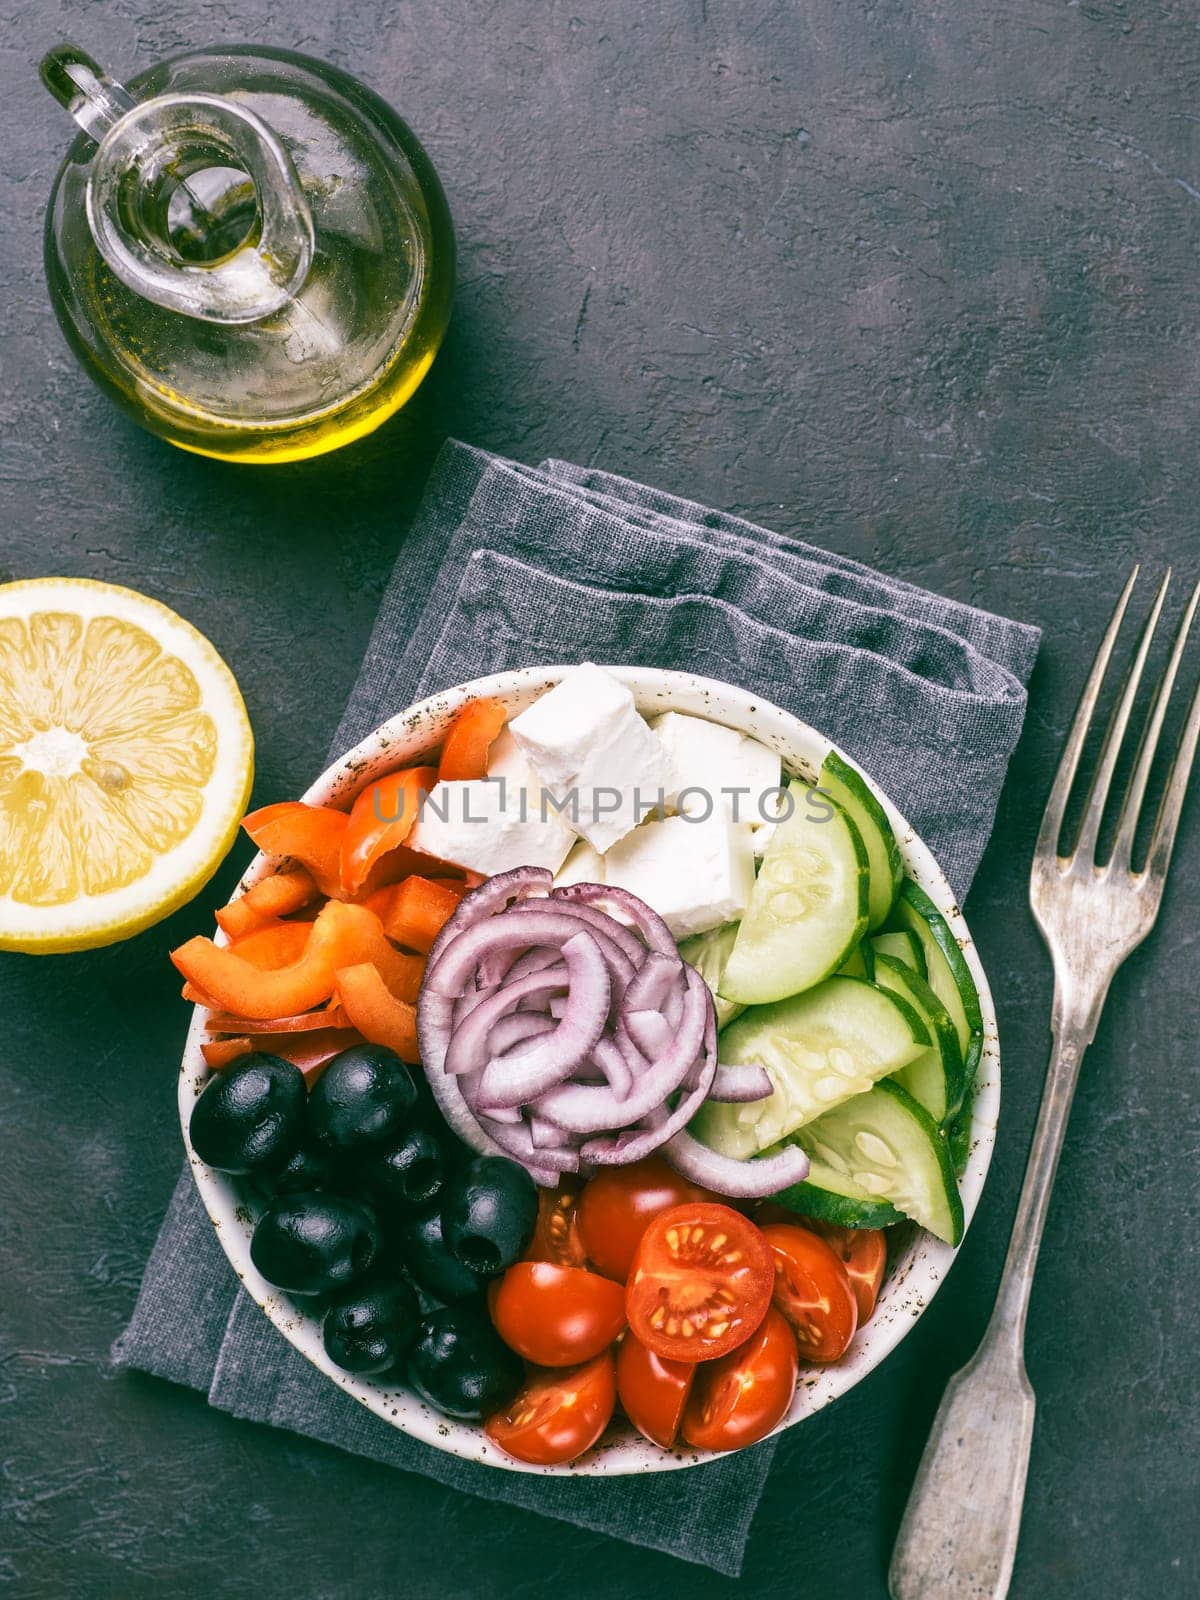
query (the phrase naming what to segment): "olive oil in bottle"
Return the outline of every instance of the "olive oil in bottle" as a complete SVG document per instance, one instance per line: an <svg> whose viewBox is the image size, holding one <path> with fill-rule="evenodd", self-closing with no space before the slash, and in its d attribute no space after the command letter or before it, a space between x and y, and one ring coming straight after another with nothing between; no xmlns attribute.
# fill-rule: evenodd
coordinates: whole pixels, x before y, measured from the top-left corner
<svg viewBox="0 0 1200 1600"><path fill-rule="evenodd" d="M42 79L81 126L56 181L46 222L46 268L54 310L75 353L94 380L138 422L181 448L237 462L286 462L321 454L369 433L406 402L432 363L448 320L454 277L453 234L446 202L430 161L407 125L378 96L336 69L295 54L258 47L193 53L160 64L122 87L74 47L63 46L44 59Z"/></svg>

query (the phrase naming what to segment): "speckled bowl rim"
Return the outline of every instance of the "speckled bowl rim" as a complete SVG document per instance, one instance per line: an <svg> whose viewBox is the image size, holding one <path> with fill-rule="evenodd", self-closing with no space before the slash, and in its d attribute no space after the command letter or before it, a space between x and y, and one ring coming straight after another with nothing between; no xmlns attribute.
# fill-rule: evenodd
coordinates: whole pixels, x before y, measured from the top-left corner
<svg viewBox="0 0 1200 1600"><path fill-rule="evenodd" d="M715 1459L691 1448L663 1451L627 1427L611 1431L592 1452L566 1467L533 1467L499 1452L478 1426L445 1418L403 1387L386 1387L341 1371L324 1355L319 1322L269 1285L254 1268L248 1253L254 1218L235 1181L205 1166L191 1148L186 1132L191 1109L209 1074L201 1054L207 1011L196 1006L182 1059L178 1088L181 1124L195 1180L220 1242L247 1291L284 1336L336 1384L388 1424L437 1449L498 1469L554 1476L607 1476L676 1470ZM499 697L514 714L559 681L568 665L507 670L436 694L393 717L328 768L305 793L304 800L345 808L368 782L435 749L452 717L466 701L484 695ZM892 1262L875 1314L837 1366L803 1369L792 1410L776 1431L791 1427L848 1391L877 1367L915 1324L948 1273L957 1251L918 1229ZM777 706L734 686L690 673L612 665L606 669L630 687L643 714L671 709L706 717L751 735L779 751L787 767L813 780L832 741ZM877 786L870 783L894 826L906 868L949 922L978 986L984 1025L984 1046L976 1083L968 1161L961 1185L965 1222L970 1224L989 1168L999 1111L1000 1067L995 1011L987 981L962 913L931 852ZM268 874L272 864L260 853L242 878L238 894Z"/></svg>

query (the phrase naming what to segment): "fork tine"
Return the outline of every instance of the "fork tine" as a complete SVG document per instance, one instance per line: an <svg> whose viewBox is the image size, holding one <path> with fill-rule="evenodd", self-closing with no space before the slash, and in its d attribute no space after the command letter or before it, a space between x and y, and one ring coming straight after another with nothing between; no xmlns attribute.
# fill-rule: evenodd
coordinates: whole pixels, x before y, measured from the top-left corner
<svg viewBox="0 0 1200 1600"><path fill-rule="evenodd" d="M1151 712L1139 745L1137 760L1122 804L1112 855L1114 866L1128 868L1131 862L1138 822L1168 705L1175 683L1192 622L1200 599L1200 584L1194 589L1178 626L1168 662L1157 690Z"/></svg>
<svg viewBox="0 0 1200 1600"><path fill-rule="evenodd" d="M1046 805L1035 849L1039 856L1056 856L1068 798L1077 772L1082 751L1113 650L1140 567L1135 565L1124 587L1095 660L1080 702Z"/></svg>
<svg viewBox="0 0 1200 1600"><path fill-rule="evenodd" d="M1200 683L1198 683L1191 702L1156 819L1147 864L1147 874L1160 886L1169 865L1179 821L1200 735ZM1193 594L1186 621L1190 622L1200 596L1200 584Z"/></svg>
<svg viewBox="0 0 1200 1600"><path fill-rule="evenodd" d="M1089 788L1085 807L1073 853L1087 860L1094 860L1096 845L1113 778L1151 645L1170 581L1171 573L1169 567L1160 585L1141 633L1139 644L1105 735L1097 766Z"/></svg>

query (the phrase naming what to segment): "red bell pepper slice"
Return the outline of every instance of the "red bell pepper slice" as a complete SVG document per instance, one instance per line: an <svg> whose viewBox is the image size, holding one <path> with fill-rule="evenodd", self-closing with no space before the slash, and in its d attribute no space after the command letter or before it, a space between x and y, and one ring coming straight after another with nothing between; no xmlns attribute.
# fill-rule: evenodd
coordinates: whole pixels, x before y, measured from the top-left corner
<svg viewBox="0 0 1200 1600"><path fill-rule="evenodd" d="M201 1046L201 1052L207 1065L214 1070L224 1069L237 1060L254 1050L254 1043L251 1038L243 1036L224 1038L205 1042Z"/></svg>
<svg viewBox="0 0 1200 1600"><path fill-rule="evenodd" d="M342 1051L364 1042L362 1035L352 1028L331 1028L294 1037L283 1035L260 1035L210 1041L200 1047L209 1068L221 1070L255 1051L269 1053L290 1061L300 1069L310 1089L330 1060Z"/></svg>
<svg viewBox="0 0 1200 1600"><path fill-rule="evenodd" d="M420 1055L417 1040L415 1006L397 998L385 983L378 970L371 964L359 964L338 970L335 981L337 996L351 1022L368 1041L391 1049L404 1061L419 1065Z"/></svg>
<svg viewBox="0 0 1200 1600"><path fill-rule="evenodd" d="M413 875L379 893L385 898L374 906L389 939L412 950L427 954L444 925L456 909L465 891L464 885Z"/></svg>
<svg viewBox="0 0 1200 1600"><path fill-rule="evenodd" d="M221 1010L213 998L202 991L195 985L190 982L185 982L181 991L182 998L189 1003L202 1006L210 1010Z"/></svg>
<svg viewBox="0 0 1200 1600"><path fill-rule="evenodd" d="M415 1002L424 969L424 958L399 952L386 938L378 916L366 908L330 900L311 926L303 954L291 965L272 970L255 967L232 949L220 948L207 938L195 937L173 952L171 958L186 980L212 1007L236 1019L275 1021L310 1012L332 996L334 975L339 968L366 962L376 966L386 987L402 1000Z"/></svg>
<svg viewBox="0 0 1200 1600"><path fill-rule="evenodd" d="M217 924L234 940L270 920L292 914L310 905L319 893L315 880L305 868L298 867L261 880L240 897L215 912Z"/></svg>
<svg viewBox="0 0 1200 1600"><path fill-rule="evenodd" d="M303 956L315 923L275 921L263 924L238 938L232 940L228 948L252 965L265 970L275 970L292 965Z"/></svg>
<svg viewBox="0 0 1200 1600"><path fill-rule="evenodd" d="M303 955L295 964L272 971L258 969L229 949L218 948L210 939L195 937L173 952L171 959L186 980L228 1014L244 1018L266 1020L308 1012L331 997L335 972L342 967L367 961L379 964L385 983L399 993L417 992L424 962L418 957L404 955L388 943L378 918L366 908L330 900L315 920Z"/></svg>
<svg viewBox="0 0 1200 1600"><path fill-rule="evenodd" d="M339 870L340 854L349 819L346 813L326 807L308 805L302 802L282 802L261 808L247 815L241 824L259 849L268 855L293 858L306 868L323 894L336 896L340 891Z"/></svg>
<svg viewBox="0 0 1200 1600"><path fill-rule="evenodd" d="M207 1031L219 1034L236 1035L274 1034L290 1036L308 1032L350 1027L349 1020L339 1002L334 998L324 1006L292 1016L263 1019L244 1018L223 1013L218 1010L212 1012L206 1022Z"/></svg>
<svg viewBox="0 0 1200 1600"><path fill-rule="evenodd" d="M394 772L371 784L355 799L341 843L340 858L340 893L349 897L368 891L384 880L384 857L404 844L417 820L422 795L430 792L437 780L437 770L432 767L417 767Z"/></svg>
<svg viewBox="0 0 1200 1600"><path fill-rule="evenodd" d="M468 703L457 715L445 737L438 769L439 781L482 779L486 774L489 749L505 724L508 712L501 702L492 698L482 697Z"/></svg>

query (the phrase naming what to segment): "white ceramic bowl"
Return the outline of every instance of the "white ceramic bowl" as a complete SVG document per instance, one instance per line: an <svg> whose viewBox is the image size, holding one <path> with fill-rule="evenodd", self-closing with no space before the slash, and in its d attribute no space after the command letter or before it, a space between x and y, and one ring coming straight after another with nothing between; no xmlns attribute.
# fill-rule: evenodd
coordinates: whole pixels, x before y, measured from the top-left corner
<svg viewBox="0 0 1200 1600"><path fill-rule="evenodd" d="M245 1288L279 1330L311 1362L386 1423L438 1449L497 1468L556 1476L616 1475L690 1467L713 1457L686 1447L666 1453L628 1428L611 1430L598 1447L568 1467L533 1467L500 1453L477 1426L444 1418L407 1390L356 1377L335 1367L323 1352L320 1323L267 1283L252 1266L249 1249L254 1217L238 1181L205 1166L187 1144L196 1182L222 1245ZM307 791L304 800L345 808L367 783L398 767L417 763L437 747L449 722L465 702L481 695L496 696L515 714L560 679L566 666L507 671L440 693L395 716L327 770ZM877 1366L912 1328L948 1272L956 1251L917 1228L891 1263L875 1314L837 1366L804 1369L790 1413L780 1428L791 1427L846 1392ZM780 708L725 683L685 673L646 668L609 667L632 691L640 710L649 715L668 709L699 715L749 734L779 751L787 768L814 782L831 741ZM995 1013L988 986L967 928L950 889L932 854L882 793L876 790L891 820L909 873L927 892L959 940L979 990L986 1036L974 1101L969 1158L961 1186L966 1223L974 1213L991 1158L999 1106L1000 1078ZM209 1075L201 1054L206 1013L197 1006L187 1040L177 1088L185 1143L190 1112ZM260 854L246 872L243 889L267 874L269 863Z"/></svg>

